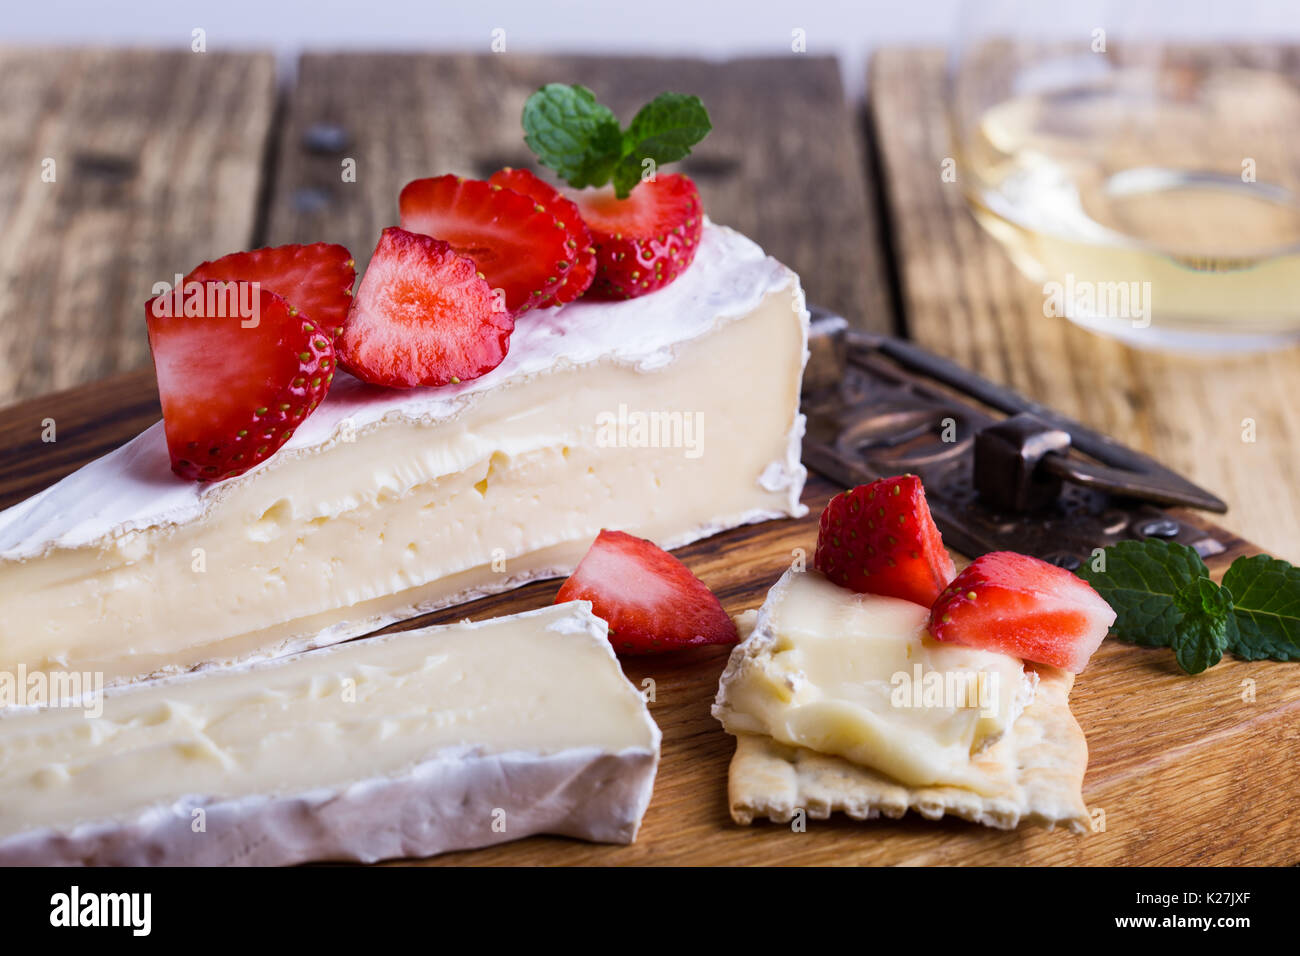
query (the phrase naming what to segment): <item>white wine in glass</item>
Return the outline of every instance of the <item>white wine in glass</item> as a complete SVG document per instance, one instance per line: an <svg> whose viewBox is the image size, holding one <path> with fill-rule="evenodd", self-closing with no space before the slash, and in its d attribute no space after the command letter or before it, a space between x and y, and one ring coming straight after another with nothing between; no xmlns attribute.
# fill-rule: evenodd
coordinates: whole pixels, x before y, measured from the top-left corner
<svg viewBox="0 0 1300 956"><path fill-rule="evenodd" d="M1045 315L1057 314L1139 346L1219 350L1270 347L1300 339L1300 50L1285 47L1275 33L1231 42L1172 20L1134 21L1121 4L1083 4L1065 16L1057 5L971 0L950 71L951 121L963 190L978 221L1005 246L1018 268L1044 288Z"/></svg>

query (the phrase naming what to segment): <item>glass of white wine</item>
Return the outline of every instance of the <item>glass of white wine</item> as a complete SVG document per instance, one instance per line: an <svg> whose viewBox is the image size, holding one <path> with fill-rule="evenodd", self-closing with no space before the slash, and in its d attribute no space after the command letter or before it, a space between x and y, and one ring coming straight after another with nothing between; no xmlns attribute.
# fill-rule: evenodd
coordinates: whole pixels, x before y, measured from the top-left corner
<svg viewBox="0 0 1300 956"><path fill-rule="evenodd" d="M1300 342L1300 45L1300 4L1273 0L1093 2L1089 0L966 0L949 66L950 119L962 188L978 221L1001 242L1022 272L1044 286L1044 311L1138 346L1216 351L1267 348Z"/></svg>

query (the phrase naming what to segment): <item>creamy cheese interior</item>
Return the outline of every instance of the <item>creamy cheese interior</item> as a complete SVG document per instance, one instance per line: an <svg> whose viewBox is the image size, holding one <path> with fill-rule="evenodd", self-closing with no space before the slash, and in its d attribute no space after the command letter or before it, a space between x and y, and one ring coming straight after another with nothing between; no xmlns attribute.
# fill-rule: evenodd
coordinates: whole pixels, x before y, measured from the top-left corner
<svg viewBox="0 0 1300 956"><path fill-rule="evenodd" d="M987 766L979 766L979 754L1003 736L1032 698L1033 678L1026 675L1020 659L936 641L927 633L927 609L903 600L851 592L810 571L787 573L772 589L756 621L753 633L733 652L714 711L729 732L766 734L778 741L845 758L880 771L902 783L914 786L949 784L982 790L995 785Z"/></svg>
<svg viewBox="0 0 1300 956"><path fill-rule="evenodd" d="M670 547L748 521L788 514L803 477L797 461L799 387L804 353L802 299L792 275L788 287L768 293L751 312L721 320L706 334L677 343L655 368L617 361L564 362L467 395L456 414L430 422L383 418L351 434L278 456L243 482L212 496L200 518L101 538L93 543L0 561L0 670L101 672L107 682L259 657L360 634L397 618L571 570L602 527L624 530Z"/></svg>
<svg viewBox="0 0 1300 956"><path fill-rule="evenodd" d="M642 698L623 675L607 641L605 626L582 601L478 623L425 629L354 642L278 660L121 687L104 693L102 716L89 717L76 708L11 709L0 714L0 838L40 827L66 828L85 822L121 822L190 794L215 799L291 795L401 774L442 751L464 747L482 755L518 752L545 755L581 747L614 753L630 749L657 752L659 735Z"/></svg>

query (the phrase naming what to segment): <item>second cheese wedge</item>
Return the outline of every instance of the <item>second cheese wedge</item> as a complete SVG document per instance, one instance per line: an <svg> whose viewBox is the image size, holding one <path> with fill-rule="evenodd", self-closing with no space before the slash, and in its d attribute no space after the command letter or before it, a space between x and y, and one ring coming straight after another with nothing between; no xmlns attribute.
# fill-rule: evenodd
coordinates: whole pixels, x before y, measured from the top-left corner
<svg viewBox="0 0 1300 956"><path fill-rule="evenodd" d="M661 738L641 696L622 674L608 641L605 624L580 601L513 616L376 637L278 660L121 687L103 694L102 715L90 720L77 708L12 708L0 713L0 865L124 864L153 865L287 864L325 859L368 861L489 845L539 832L606 842L631 843L651 795Z"/></svg>

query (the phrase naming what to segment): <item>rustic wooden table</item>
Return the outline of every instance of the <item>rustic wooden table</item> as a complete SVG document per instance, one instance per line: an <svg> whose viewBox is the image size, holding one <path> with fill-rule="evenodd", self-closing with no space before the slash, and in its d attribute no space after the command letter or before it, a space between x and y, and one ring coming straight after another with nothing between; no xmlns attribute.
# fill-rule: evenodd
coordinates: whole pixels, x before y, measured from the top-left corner
<svg viewBox="0 0 1300 956"><path fill-rule="evenodd" d="M525 98L538 84L556 79L587 84L623 115L664 87L700 93L712 112L716 131L682 167L699 183L710 216L747 233L801 274L810 300L840 311L861 327L898 332L1160 458L1229 500L1228 528L1285 558L1300 559L1300 417L1290 394L1300 368L1300 350L1209 362L1138 352L1042 316L1042 290L1021 277L967 214L958 185L941 181L941 163L949 153L942 112L942 56L931 51L887 50L872 58L866 109L847 103L835 61L807 56L729 61L410 54L305 55L287 89L279 90L270 54L0 50L0 364L0 405L22 401L0 413L0 508L39 489L158 417L141 311L152 284L230 250L295 241L335 240L350 247L362 269L382 226L395 222L397 192L408 179L446 171L482 176L504 164L529 165L517 121ZM1297 862L1300 840L1296 810L1299 688L1290 667L1226 663L1195 682L1177 675L1159 653L1107 644L1074 707L1094 745L1085 798L1113 816L1108 834L1081 839L1035 831L999 834L962 824L909 820L872 832L841 820L791 842L774 827L735 828L727 824L723 782L730 746L707 711L722 656L690 657L657 665L666 758L642 840L626 850L539 839L444 860L484 862ZM743 539L720 536L683 554L733 611L749 605L816 526L803 522L773 522ZM545 583L475 605L475 615L551 598L555 585ZM45 416L67 423L52 446L39 440ZM805 499L816 508L834 488L815 479ZM1240 683L1256 681L1260 705L1242 706ZM1254 419L1257 441L1242 441L1243 419ZM346 159L355 162L355 182L340 175Z"/></svg>

